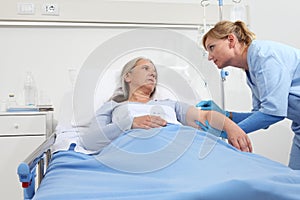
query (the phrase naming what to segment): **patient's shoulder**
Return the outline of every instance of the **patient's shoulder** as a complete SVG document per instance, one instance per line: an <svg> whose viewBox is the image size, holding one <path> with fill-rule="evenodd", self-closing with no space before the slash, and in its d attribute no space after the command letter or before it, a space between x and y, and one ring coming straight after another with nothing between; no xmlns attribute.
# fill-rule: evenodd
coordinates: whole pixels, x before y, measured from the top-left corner
<svg viewBox="0 0 300 200"><path fill-rule="evenodd" d="M119 105L123 103L119 103L112 100L105 102L96 110L96 114L103 113L111 112L113 110Z"/></svg>

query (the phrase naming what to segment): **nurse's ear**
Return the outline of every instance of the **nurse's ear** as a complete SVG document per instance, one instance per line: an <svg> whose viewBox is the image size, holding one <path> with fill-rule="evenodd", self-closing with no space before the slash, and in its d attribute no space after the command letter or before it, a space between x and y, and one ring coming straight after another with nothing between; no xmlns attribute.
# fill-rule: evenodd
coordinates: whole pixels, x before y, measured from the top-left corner
<svg viewBox="0 0 300 200"><path fill-rule="evenodd" d="M228 35L229 46L230 48L234 48L237 40L236 36L232 33Z"/></svg>

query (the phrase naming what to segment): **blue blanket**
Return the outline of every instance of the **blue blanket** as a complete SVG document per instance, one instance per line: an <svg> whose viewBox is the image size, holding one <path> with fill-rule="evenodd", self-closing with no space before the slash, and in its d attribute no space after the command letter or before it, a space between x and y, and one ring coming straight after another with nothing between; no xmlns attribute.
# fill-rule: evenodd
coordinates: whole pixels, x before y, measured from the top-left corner
<svg viewBox="0 0 300 200"><path fill-rule="evenodd" d="M125 133L97 155L87 155L75 152L72 150L55 153L44 178L33 199L42 200L79 199L124 200L195 200L201 199L206 200L241 200L265 200L269 199L280 200L300 200L300 172L289 168L281 164L255 154L242 152L223 141L209 134L189 127L174 125L168 125L167 127L149 130L135 129Z"/></svg>

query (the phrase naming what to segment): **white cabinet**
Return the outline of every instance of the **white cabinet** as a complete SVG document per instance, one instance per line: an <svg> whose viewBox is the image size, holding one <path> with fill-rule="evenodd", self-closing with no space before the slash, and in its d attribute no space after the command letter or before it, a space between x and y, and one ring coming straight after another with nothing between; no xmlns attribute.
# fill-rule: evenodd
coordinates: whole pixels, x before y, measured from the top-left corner
<svg viewBox="0 0 300 200"><path fill-rule="evenodd" d="M21 185L18 178L17 171L18 165L35 149L46 139L46 136L52 134L52 116L53 116L51 112L39 112L9 113L3 112L5 113L0 113L0 149L1 147L0 156L1 161L0 168L0 176L3 180L0 182L1 194L1 199L7 199L16 200L23 199L23 191Z"/></svg>

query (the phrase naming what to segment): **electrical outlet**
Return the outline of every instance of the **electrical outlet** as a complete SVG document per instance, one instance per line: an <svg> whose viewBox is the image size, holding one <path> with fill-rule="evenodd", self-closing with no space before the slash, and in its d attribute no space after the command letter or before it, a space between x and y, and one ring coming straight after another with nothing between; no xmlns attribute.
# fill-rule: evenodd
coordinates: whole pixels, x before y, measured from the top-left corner
<svg viewBox="0 0 300 200"><path fill-rule="evenodd" d="M45 15L55 15L55 16L59 15L59 8L57 4L47 3L49 4L43 4L42 7L42 14Z"/></svg>

